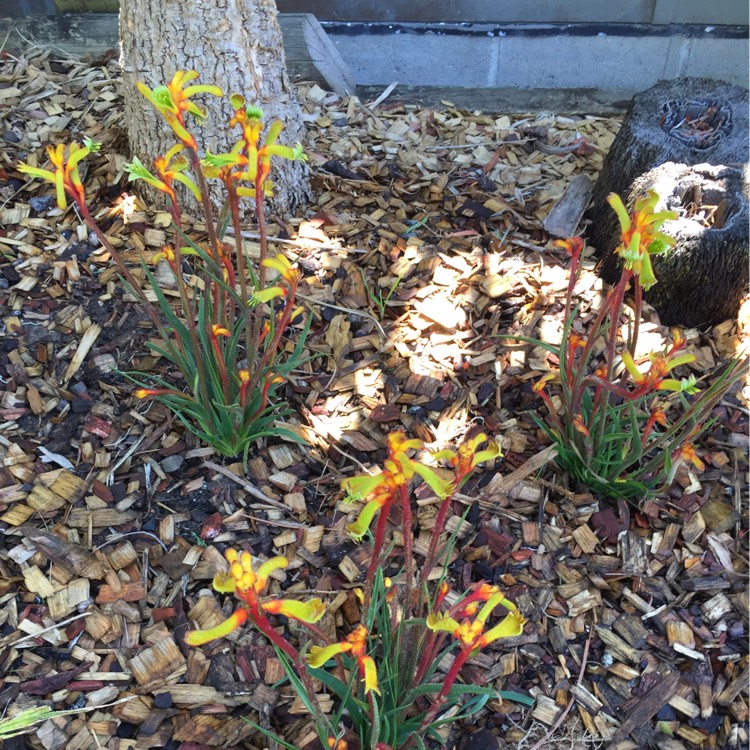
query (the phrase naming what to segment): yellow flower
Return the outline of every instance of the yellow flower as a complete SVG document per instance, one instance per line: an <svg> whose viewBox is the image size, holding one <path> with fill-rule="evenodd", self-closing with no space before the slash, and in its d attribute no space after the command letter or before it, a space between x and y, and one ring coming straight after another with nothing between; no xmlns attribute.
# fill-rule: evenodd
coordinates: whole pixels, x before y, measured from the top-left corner
<svg viewBox="0 0 750 750"><path fill-rule="evenodd" d="M131 163L125 165L124 169L129 175L129 182L138 179L142 179L153 187L168 194L173 203L176 204L176 198L173 186L174 181L182 183L193 193L197 200L201 200L201 194L199 189L192 179L181 173L189 168L189 161L183 156L177 156L184 148L184 144L176 144L163 156L158 156L154 161L154 168L156 176L149 172L138 158L134 157Z"/></svg>
<svg viewBox="0 0 750 750"><path fill-rule="evenodd" d="M163 388L157 389L153 389L141 387L134 391L134 396L139 399L150 397L167 395L171 396L175 396L189 400L191 400L189 396L186 394L176 390Z"/></svg>
<svg viewBox="0 0 750 750"><path fill-rule="evenodd" d="M481 433L476 436L462 443L456 451L446 449L433 454L433 458L437 460L446 460L454 469L459 483L464 478L479 464L502 455L499 446L496 442L490 440L486 434ZM478 452L477 447L486 442L488 447Z"/></svg>
<svg viewBox="0 0 750 750"><path fill-rule="evenodd" d="M690 442L686 442L679 448L679 458L687 464L692 464L697 470L701 472L705 470L705 463L701 460L696 451L694 444Z"/></svg>
<svg viewBox="0 0 750 750"><path fill-rule="evenodd" d="M362 625L358 625L346 639L337 643L324 647L312 646L307 657L307 663L314 668L322 667L329 660L338 654L350 653L357 661L361 677L365 684L365 693L372 691L380 693L378 686L376 666L372 658L366 654L368 630Z"/></svg>
<svg viewBox="0 0 750 750"><path fill-rule="evenodd" d="M18 166L19 171L36 178L42 179L55 185L57 204L60 209L64 209L68 206L65 196L66 191L79 205L85 201L85 194L78 170L78 165L81 160L90 153L98 151L100 144L96 143L89 139L85 139L83 147L72 142L68 149L68 160L64 157L65 144L59 144L55 147L47 146L47 153L54 171L32 167L22 162Z"/></svg>
<svg viewBox="0 0 750 750"><path fill-rule="evenodd" d="M285 281L295 286L301 278L301 272L290 264L287 258L283 254L279 254L274 258L267 258L262 261L262 265L277 271Z"/></svg>
<svg viewBox="0 0 750 750"><path fill-rule="evenodd" d="M506 599L502 593L491 586L486 593L492 592L474 619L468 619L473 615L477 603L475 599L467 604L465 600L456 605L458 609L455 618L448 614L431 613L427 619L427 627L434 631L450 632L459 643L462 650L470 652L481 648L498 639L520 635L526 621L513 603ZM485 630L487 620L495 608L501 605L511 612L498 624L489 630Z"/></svg>
<svg viewBox="0 0 750 750"><path fill-rule="evenodd" d="M219 324L213 324L211 327L211 335L215 338L222 336L229 337L230 333L227 327Z"/></svg>
<svg viewBox="0 0 750 750"><path fill-rule="evenodd" d="M541 394L544 390L547 383L555 378L557 375L553 372L548 372L533 384L532 391L537 394Z"/></svg>
<svg viewBox="0 0 750 750"><path fill-rule="evenodd" d="M574 429L587 437L590 435L589 431L585 424L583 417L580 413L574 416L573 425Z"/></svg>
<svg viewBox="0 0 750 750"><path fill-rule="evenodd" d="M247 171L237 176L241 179L249 181L254 186L250 188L240 188L237 194L255 196L255 186L262 185L265 195L270 194L270 183L266 180L270 170L271 157L277 156L290 160L308 160L299 143L292 147L283 146L276 143L284 125L278 120L271 123L262 144L261 138L263 110L253 105L246 106L244 97L235 93L230 99L235 111L229 126L240 125L243 132L242 146L247 155Z"/></svg>
<svg viewBox="0 0 750 750"><path fill-rule="evenodd" d="M621 244L616 251L624 261L624 267L640 277L640 284L645 289L649 289L657 281L653 273L650 255L664 252L675 244L677 240L657 230L668 220L676 220L678 216L677 212L665 211L655 212L660 197L653 191L649 191L646 195L635 202L632 215L628 213L620 197L613 193L606 198L617 214L621 227Z"/></svg>
<svg viewBox="0 0 750 750"><path fill-rule="evenodd" d="M621 353L622 361L636 386L634 394L640 396L652 390L668 390L678 392L696 393L697 389L695 378L691 377L680 381L666 377L671 370L678 366L695 361L696 357L691 353L679 353L685 345L684 340L678 339L666 353L654 352L649 354L650 367L645 374L639 370L629 351L625 350Z"/></svg>
<svg viewBox="0 0 750 750"><path fill-rule="evenodd" d="M221 89L212 85L202 85L184 86L189 82L198 78L198 74L195 70L189 71L176 71L170 84L158 86L152 90L140 81L136 83L138 90L149 100L165 119L182 143L193 149L197 149L197 144L194 138L185 128L185 114L189 113L199 119L205 118L206 112L194 103L188 100L193 96L203 93L209 93L219 97L223 95Z"/></svg>
<svg viewBox="0 0 750 750"><path fill-rule="evenodd" d="M252 555L245 551L238 553L235 549L230 549L224 554L230 565L228 574L219 573L214 577L213 588L220 593L232 593L242 602L241 606L230 618L214 628L203 631L191 631L186 634L185 641L189 645L197 646L228 635L250 619L265 633L270 627L265 614L282 615L305 623L314 623L320 620L325 613L325 606L319 597L306 602L284 599L274 599L264 602L260 602L260 597L267 584L270 574L276 570L285 568L288 564L287 559L281 556L275 557L263 563L255 570L252 563Z"/></svg>
<svg viewBox="0 0 750 750"><path fill-rule="evenodd" d="M440 499L446 497L452 490L451 484L442 479L430 468L409 458L405 451L424 447L420 440L407 439L402 431L393 431L388 436L388 449L389 457L384 463L384 470L378 474L357 476L344 480L341 487L348 493L345 502L361 501L369 498L356 521L346 527L351 536L358 541L364 536L376 514L380 512L387 514L400 489L407 486L416 474L420 476Z"/></svg>
<svg viewBox="0 0 750 750"><path fill-rule="evenodd" d="M564 248L572 257L577 259L581 254L584 248L584 240L580 237L573 237L569 238L556 240L553 244L556 247Z"/></svg>
<svg viewBox="0 0 750 750"><path fill-rule="evenodd" d="M287 295L287 291L283 288L278 286L274 286L252 293L249 302L250 306L255 306L259 304L264 304L278 297L284 297Z"/></svg>

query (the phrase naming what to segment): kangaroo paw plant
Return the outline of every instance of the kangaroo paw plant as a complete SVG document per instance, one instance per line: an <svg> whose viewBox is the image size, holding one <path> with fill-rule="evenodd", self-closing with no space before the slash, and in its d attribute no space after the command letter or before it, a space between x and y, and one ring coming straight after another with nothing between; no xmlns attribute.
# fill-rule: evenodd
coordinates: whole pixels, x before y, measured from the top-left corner
<svg viewBox="0 0 750 750"><path fill-rule="evenodd" d="M455 542L455 537L444 537L447 513L455 494L479 464L499 456L498 446L481 433L455 449L432 454L432 462L444 462L449 469L441 472L409 456L424 447L421 441L408 439L399 431L388 435L388 457L380 473L353 477L342 482L350 502L361 504L357 518L346 527L355 541L370 535L373 553L360 595L361 621L334 642L315 625L326 609L319 599L303 602L260 598L271 570L285 566L285 558L274 558L254 570L251 554L228 549L229 574L216 576L213 587L219 592L233 592L241 605L228 620L209 631L190 631L184 640L195 647L224 636L248 622L272 642L287 670L288 678L314 719L323 748L375 750L425 748L434 740L440 741L439 727L463 719L480 709L489 698L504 694L493 688L460 683L461 671L470 658L494 642L521 634L526 619L498 587L479 581L462 593L453 593L445 575L445 560ZM421 478L435 494L438 505L431 541L418 569L415 560L411 504L414 479ZM279 633L268 617L282 614L299 622L310 634L310 642L296 648ZM393 579L386 575L395 543L388 539L389 515L395 505L400 511L400 533L393 538L402 540L403 567ZM324 715L313 687L317 682L336 697L337 709L333 716ZM276 737L285 748L294 747ZM374 534L368 532L374 521Z"/></svg>
<svg viewBox="0 0 750 750"><path fill-rule="evenodd" d="M743 361L734 361L703 391L694 375L676 377L675 370L696 360L695 356L685 351L686 341L675 331L672 344L665 351L636 356L644 290L656 283L650 256L667 251L676 241L659 230L665 221L677 218L675 213L656 210L659 198L653 191L636 202L630 215L617 194L609 195L609 203L617 213L621 226L621 244L617 250L623 262L620 280L609 291L592 324L584 331L578 317L579 306L574 303L574 289L581 272L583 240L578 237L555 242L571 254L571 270L565 305L562 341L556 346L530 338L510 336L546 349L559 363L559 370L547 373L532 388L543 400L548 412L546 423L537 420L557 446L559 463L577 480L602 495L636 501L646 498L673 479L678 465L687 462L700 471L702 464L694 449L693 440L712 424L711 413L731 385L744 374ZM626 340L621 341L617 335L625 312L625 295L629 288L633 294L634 306ZM555 384L559 402L547 393L551 384Z"/></svg>
<svg viewBox="0 0 750 750"><path fill-rule="evenodd" d="M139 82L138 88L171 127L178 142L149 169L136 158L125 167L131 180L142 180L165 195L173 223L172 241L155 257L168 265L179 302L174 308L153 271L144 264L144 272L157 303L153 303L88 209L78 169L80 160L99 147L91 141L69 145L66 159L64 145L47 148L52 170L21 164L20 171L54 183L59 207L66 208L68 195L75 203L81 215L114 260L128 287L144 308L157 330L161 340L148 346L172 365L173 371L162 377L145 372L127 374L139 387L134 394L139 398L157 400L168 406L193 434L225 456L246 456L253 443L263 436L283 434L294 439L294 433L275 423L289 411L277 395L278 387L301 361L307 326L303 327L295 348L283 357L285 330L299 320L302 310L294 305L300 274L282 254L269 258L264 199L274 191L269 177L272 158L305 159L300 146L288 147L277 143L283 126L276 120L264 131L262 111L237 95L230 97L234 112L229 125L241 129L239 138L231 153L199 155L198 144L188 128L187 115L203 119L207 113L191 100L198 94L223 95L219 87L192 83L199 75L194 71L178 71L168 85L150 89ZM189 190L203 208L206 242L196 241L186 235L178 199L177 184ZM241 241L241 199L253 198L260 241L260 256L257 270L252 264ZM209 195L209 180L220 180L227 194L222 211L214 211ZM225 232L231 223L235 242L225 242ZM267 271L275 273L277 280L267 284Z"/></svg>

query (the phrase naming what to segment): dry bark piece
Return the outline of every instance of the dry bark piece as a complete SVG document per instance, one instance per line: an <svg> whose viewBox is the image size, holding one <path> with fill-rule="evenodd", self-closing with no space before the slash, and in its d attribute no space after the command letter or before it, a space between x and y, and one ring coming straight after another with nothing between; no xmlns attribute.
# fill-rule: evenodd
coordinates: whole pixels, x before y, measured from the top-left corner
<svg viewBox="0 0 750 750"><path fill-rule="evenodd" d="M546 232L556 237L567 238L574 236L590 200L593 190L593 186L590 179L587 175L578 175L572 179L566 188L562 198L557 202L544 220L543 225Z"/></svg>
<svg viewBox="0 0 750 750"><path fill-rule="evenodd" d="M56 534L44 531L29 525L18 527L25 537L55 563L81 577L92 579L103 579L105 572L105 568L101 562L87 550L80 545L68 542Z"/></svg>

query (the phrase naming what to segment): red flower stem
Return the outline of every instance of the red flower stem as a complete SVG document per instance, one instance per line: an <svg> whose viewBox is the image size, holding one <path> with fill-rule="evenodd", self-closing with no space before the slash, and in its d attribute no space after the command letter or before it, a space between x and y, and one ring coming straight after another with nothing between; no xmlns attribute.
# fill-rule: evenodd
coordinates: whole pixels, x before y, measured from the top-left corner
<svg viewBox="0 0 750 750"><path fill-rule="evenodd" d="M174 243L173 247L175 258L173 270L176 279L186 321L186 325L188 329L194 354L192 358L195 362L199 378L199 382L205 407L209 404L209 398L206 381L203 359L200 355L200 345L197 333L193 301L188 293L182 270L182 258L181 245L179 241L181 228L181 213L174 197L170 196L168 207L177 231L174 236ZM177 340L184 355L179 335Z"/></svg>
<svg viewBox="0 0 750 750"><path fill-rule="evenodd" d="M424 644L421 658L412 685L419 686L433 660L435 647L438 636L438 631L430 631Z"/></svg>
<svg viewBox="0 0 750 750"><path fill-rule="evenodd" d="M225 403L229 405L229 384L225 361L217 338L211 332L210 339L214 353L219 366L220 375L225 398Z"/></svg>
<svg viewBox="0 0 750 750"><path fill-rule="evenodd" d="M255 189L255 209L259 240L259 246L258 291L263 290L265 286L265 267L263 263L267 256L268 247L267 228L265 213L263 185L264 180L261 173L260 164L258 162L258 170L256 174ZM252 364L259 349L259 344L262 316L260 312L254 317L251 338L251 345L248 355L249 366L252 370Z"/></svg>
<svg viewBox="0 0 750 750"><path fill-rule="evenodd" d="M134 294L141 304L161 335L167 340L166 333L162 322L151 301L147 298L140 285L124 262L120 254L111 243L92 216L85 202L79 201L77 206L85 222L98 238L102 246L107 250L114 261L118 269L130 286Z"/></svg>
<svg viewBox="0 0 750 750"><path fill-rule="evenodd" d="M580 412L582 398L585 390L583 382L586 375L585 370L593 347L599 337L599 333L608 313L612 306L616 290L616 287L610 289L590 331L585 344L583 350L571 389L570 418L571 424L575 414Z"/></svg>
<svg viewBox="0 0 750 750"><path fill-rule="evenodd" d="M641 439L641 444L643 448L645 448L648 440L648 438L651 433L656 422L656 412L652 411L643 430L643 433Z"/></svg>
<svg viewBox="0 0 750 750"><path fill-rule="evenodd" d="M204 175L197 152L193 148L188 146L186 149L192 170L198 182L199 189L201 194L201 202L205 214L207 235L214 260L219 268L221 265L221 260L218 239L214 222L213 208L211 204L209 187Z"/></svg>
<svg viewBox="0 0 750 750"><path fill-rule="evenodd" d="M259 404L256 410L249 417L244 420L246 424L252 424L263 412L266 408L267 405L268 393L272 384L272 377L270 374L263 387ZM245 395L247 391L245 388ZM241 403L241 405L245 405Z"/></svg>
<svg viewBox="0 0 750 750"><path fill-rule="evenodd" d="M471 654L472 648L464 647L456 657L446 677L441 690L436 699L437 710L447 697L461 670Z"/></svg>
<svg viewBox="0 0 750 750"><path fill-rule="evenodd" d="M633 329L628 348L632 356L635 357L639 334L640 321L642 314L643 292L640 282L640 277L634 276L634 316Z"/></svg>
<svg viewBox="0 0 750 750"><path fill-rule="evenodd" d="M252 338L248 291L247 286L247 270L241 231L241 224L239 212L239 201L234 184L229 178L225 183L229 198L230 210L235 236L237 263L242 302L241 309L245 327L245 335L246 357L250 356Z"/></svg>
<svg viewBox="0 0 750 750"><path fill-rule="evenodd" d="M400 485L399 489L402 511L402 529L404 545L405 595L404 610L410 613L412 605L412 590L414 574L413 543L413 520L411 511L409 490L408 485Z"/></svg>
<svg viewBox="0 0 750 750"><path fill-rule="evenodd" d="M273 340L266 348L261 358L256 367L250 383L249 389L252 393L257 387L266 367L272 364L272 359L278 349L283 333L291 318L296 292L296 282L294 282L287 291L286 304L281 318L277 325ZM256 344L256 353L260 346L260 337L253 334L253 343ZM254 322L254 326L260 319L259 315ZM251 352L248 352L248 363L250 363L250 359Z"/></svg>
<svg viewBox="0 0 750 750"><path fill-rule="evenodd" d="M277 633L257 604L250 607L251 616L254 623L261 633L289 657L297 671L309 697L316 715L316 719L324 725L330 725L322 710L319 703L312 678L308 670L307 665L298 652L287 640Z"/></svg>
<svg viewBox="0 0 750 750"><path fill-rule="evenodd" d="M182 251L179 232L181 229L181 216L179 208L171 196L168 202L168 209L177 230L174 235L173 251L175 258L174 266L172 268L177 281L178 288L186 316L186 323L192 334L195 333L195 316L193 310L192 301L188 295L182 270ZM193 343L197 351L197 338Z"/></svg>
<svg viewBox="0 0 750 750"><path fill-rule="evenodd" d="M563 425L552 401L549 395L545 390L541 390L539 394L548 410L550 417L558 429L563 433Z"/></svg>
<svg viewBox="0 0 750 750"><path fill-rule="evenodd" d="M375 573L381 561L380 560L391 503L389 502L380 508L376 525L372 556L367 570L364 597L363 611L368 611L374 582Z"/></svg>
<svg viewBox="0 0 750 750"><path fill-rule="evenodd" d="M456 657L446 677L442 688L435 701L428 711L419 727L407 740L401 747L400 750L408 750L414 742L414 737L422 734L432 722L442 706L460 671L471 654L471 648L462 648Z"/></svg>
<svg viewBox="0 0 750 750"><path fill-rule="evenodd" d="M203 210L205 215L205 226L211 252L217 267L221 268L221 257L214 219L213 209L211 205L209 187L202 170L199 156L194 148L187 146L186 150L192 170L198 182ZM212 282L214 300L211 323L217 323L224 315L223 295L220 296L220 290L216 283Z"/></svg>
<svg viewBox="0 0 750 750"><path fill-rule="evenodd" d="M564 320L567 319L572 308L573 295L578 276L580 255L576 254L571 256L571 265L568 285L566 297L566 303Z"/></svg>
<svg viewBox="0 0 750 750"><path fill-rule="evenodd" d="M291 659L296 665L299 660L299 652L284 638L274 629L266 617L259 608L252 608L256 610L251 612L253 621L260 631L265 636Z"/></svg>
<svg viewBox="0 0 750 750"><path fill-rule="evenodd" d="M619 281L616 287L610 310L610 328L606 351L606 360L607 372L606 381L611 383L615 363L617 339L619 325L627 283L632 275L631 271L623 270ZM592 455L597 455L602 441L607 420L606 415L602 413L607 407L609 403L609 391L606 398L602 389L594 400L589 422L591 429L595 431L593 442L587 441L587 449L591 449Z"/></svg>
<svg viewBox="0 0 750 750"><path fill-rule="evenodd" d="M432 534L426 558L420 574L420 582L429 583L429 575L434 565L439 543L444 527L447 514L451 504L454 492L442 500L434 526L432 530ZM458 486L460 482L454 480L454 486Z"/></svg>

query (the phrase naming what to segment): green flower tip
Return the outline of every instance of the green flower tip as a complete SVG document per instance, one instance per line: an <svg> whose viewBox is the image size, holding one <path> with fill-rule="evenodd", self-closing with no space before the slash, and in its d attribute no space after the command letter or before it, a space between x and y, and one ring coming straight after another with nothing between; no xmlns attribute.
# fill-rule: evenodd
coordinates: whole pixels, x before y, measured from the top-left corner
<svg viewBox="0 0 750 750"><path fill-rule="evenodd" d="M152 98L155 104L159 107L176 112L177 108L174 102L167 86L161 85L153 89L152 94Z"/></svg>
<svg viewBox="0 0 750 750"><path fill-rule="evenodd" d="M256 105L249 105L246 110L247 116L250 119L255 120L259 120L263 119L264 114L262 108Z"/></svg>
<svg viewBox="0 0 750 750"><path fill-rule="evenodd" d="M202 161L204 165L215 168L221 168L225 166L237 164L239 159L238 155L234 153L214 154L207 152Z"/></svg>
<svg viewBox="0 0 750 750"><path fill-rule="evenodd" d="M690 375L690 376L681 380L681 390L689 395L693 395L699 392L699 387L698 389L696 377L694 375Z"/></svg>
<svg viewBox="0 0 750 750"><path fill-rule="evenodd" d="M123 168L125 172L129 174L129 182L138 179L153 179L153 175L147 170L138 157L134 157L130 163L126 163Z"/></svg>
<svg viewBox="0 0 750 750"><path fill-rule="evenodd" d="M89 153L95 153L100 151L102 143L93 141L90 137L85 137L83 141L85 147Z"/></svg>

